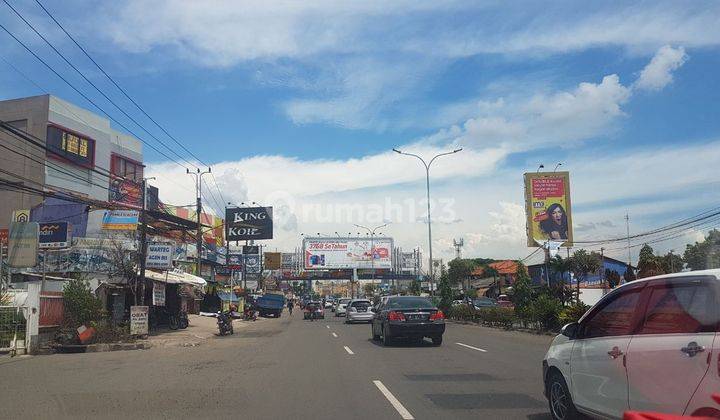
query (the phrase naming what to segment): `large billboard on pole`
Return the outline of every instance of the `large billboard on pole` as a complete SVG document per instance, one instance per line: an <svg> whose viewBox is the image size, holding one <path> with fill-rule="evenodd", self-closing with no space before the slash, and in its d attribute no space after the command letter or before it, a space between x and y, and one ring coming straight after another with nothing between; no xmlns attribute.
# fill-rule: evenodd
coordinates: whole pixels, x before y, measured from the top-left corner
<svg viewBox="0 0 720 420"><path fill-rule="evenodd" d="M249 207L247 208L227 208L225 221L227 229L227 240L232 241L248 240L273 239L273 207Z"/></svg>
<svg viewBox="0 0 720 420"><path fill-rule="evenodd" d="M569 176L569 172L537 172L539 173L524 173L527 226L527 245L531 247L541 246L548 241L558 242L562 241L564 246L572 246L573 240L571 202Z"/></svg>
<svg viewBox="0 0 720 420"><path fill-rule="evenodd" d="M384 238L306 238L303 242L305 269L311 270L326 269L346 269L361 268L392 269L392 261L393 239Z"/></svg>

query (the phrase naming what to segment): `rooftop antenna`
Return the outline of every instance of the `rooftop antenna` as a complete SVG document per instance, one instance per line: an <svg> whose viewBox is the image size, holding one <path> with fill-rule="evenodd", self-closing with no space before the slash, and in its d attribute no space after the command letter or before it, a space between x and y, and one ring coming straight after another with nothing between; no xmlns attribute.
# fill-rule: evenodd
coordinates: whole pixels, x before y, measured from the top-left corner
<svg viewBox="0 0 720 420"><path fill-rule="evenodd" d="M462 253L462 248L464 245L464 240L465 239L461 238L457 240L453 239L453 245L455 249L456 257L456 259L461 259Z"/></svg>

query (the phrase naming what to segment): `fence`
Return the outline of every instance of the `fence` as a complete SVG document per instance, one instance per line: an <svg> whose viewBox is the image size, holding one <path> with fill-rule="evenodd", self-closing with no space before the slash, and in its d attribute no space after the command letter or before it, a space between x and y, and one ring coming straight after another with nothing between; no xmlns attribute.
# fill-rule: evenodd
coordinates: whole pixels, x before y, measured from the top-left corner
<svg viewBox="0 0 720 420"><path fill-rule="evenodd" d="M4 306L0 306L0 351L15 351L15 340L26 341L26 321L23 312L23 308L19 307Z"/></svg>
<svg viewBox="0 0 720 420"><path fill-rule="evenodd" d="M56 327L62 324L64 316L63 293L61 292L52 292L46 291L41 293L40 298L39 327Z"/></svg>

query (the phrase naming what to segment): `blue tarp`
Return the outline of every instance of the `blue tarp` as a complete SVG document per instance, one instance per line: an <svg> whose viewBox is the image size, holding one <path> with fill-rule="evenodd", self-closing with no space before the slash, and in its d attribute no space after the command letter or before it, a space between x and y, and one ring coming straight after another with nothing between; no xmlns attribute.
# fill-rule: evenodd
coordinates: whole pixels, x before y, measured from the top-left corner
<svg viewBox="0 0 720 420"><path fill-rule="evenodd" d="M72 227L72 237L84 237L86 233L88 218L88 206L51 197L45 199L44 203L32 209L30 220L34 222L51 222L66 221L71 223Z"/></svg>

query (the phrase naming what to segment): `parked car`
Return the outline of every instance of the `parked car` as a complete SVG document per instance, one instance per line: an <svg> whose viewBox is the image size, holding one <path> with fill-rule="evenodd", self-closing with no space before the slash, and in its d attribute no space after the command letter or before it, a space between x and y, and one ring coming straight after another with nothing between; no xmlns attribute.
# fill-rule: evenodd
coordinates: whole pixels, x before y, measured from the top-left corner
<svg viewBox="0 0 720 420"><path fill-rule="evenodd" d="M324 306L325 309L329 309L333 307L333 299L331 298L327 298L329 299L326 299Z"/></svg>
<svg viewBox="0 0 720 420"><path fill-rule="evenodd" d="M340 298L338 302L337 306L335 310L335 315L336 317L340 316L344 316L346 314L346 310L347 304L353 299L347 298Z"/></svg>
<svg viewBox="0 0 720 420"><path fill-rule="evenodd" d="M372 307L372 303L367 299L354 299L349 302L347 306L346 318L345 323L359 322L371 322L373 318L374 314Z"/></svg>
<svg viewBox="0 0 720 420"><path fill-rule="evenodd" d="M497 302L498 306L503 307L507 307L514 308L514 304L507 295L503 294L502 294L498 296Z"/></svg>
<svg viewBox="0 0 720 420"><path fill-rule="evenodd" d="M656 412L690 416L720 417L720 413L710 395L720 389L720 341L718 331L720 324L720 269L665 275L637 280L621 286L605 296L576 323L567 324L553 341L543 362L543 378L552 416L556 419L569 419L581 414L618 418L627 410Z"/></svg>
<svg viewBox="0 0 720 420"><path fill-rule="evenodd" d="M477 309L495 307L499 306L497 301L491 298L485 297L480 297L473 299L473 304L476 310Z"/></svg>
<svg viewBox="0 0 720 420"><path fill-rule="evenodd" d="M303 310L303 319L309 319L314 314L316 319L324 319L324 311L322 303L318 301L310 301L306 303L306 304Z"/></svg>
<svg viewBox="0 0 720 420"><path fill-rule="evenodd" d="M377 308L372 321L372 340L381 340L385 346L390 345L395 338L408 338L419 343L426 337L430 337L434 345L441 345L443 334L445 330L445 316L428 298L417 296L392 296L381 302Z"/></svg>

